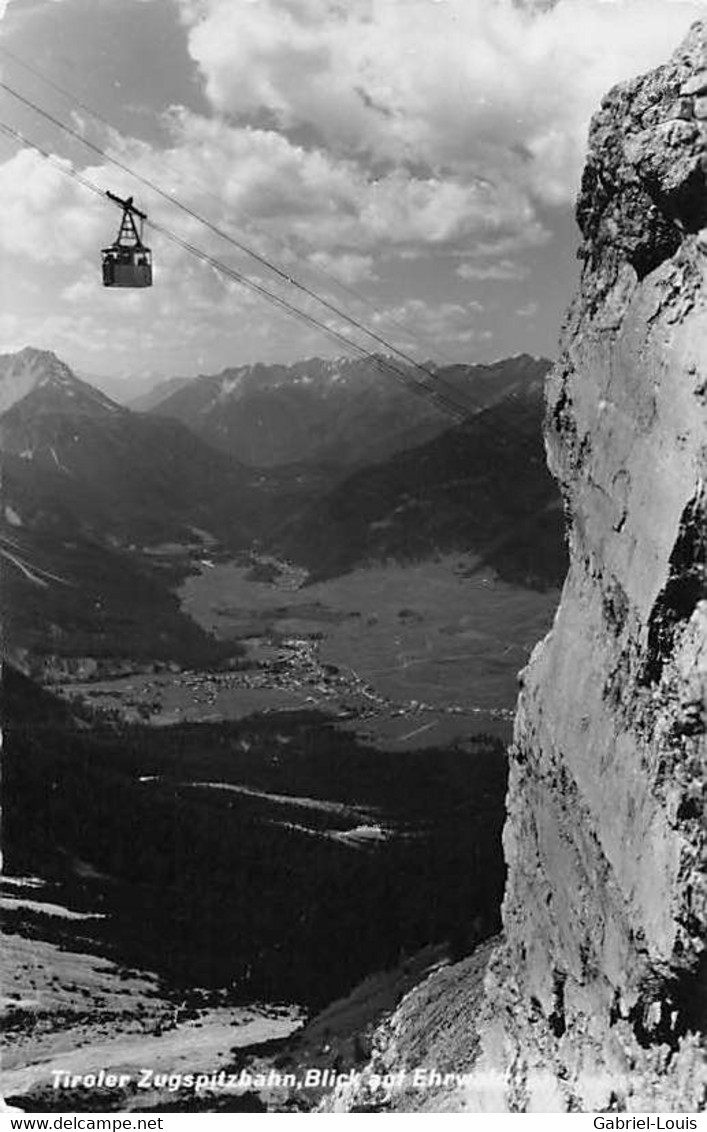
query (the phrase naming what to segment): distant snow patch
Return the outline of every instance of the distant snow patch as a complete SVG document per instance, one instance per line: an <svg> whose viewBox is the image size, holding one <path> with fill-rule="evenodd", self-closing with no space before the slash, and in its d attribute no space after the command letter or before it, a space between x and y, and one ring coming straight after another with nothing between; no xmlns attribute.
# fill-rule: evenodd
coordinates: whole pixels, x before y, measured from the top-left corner
<svg viewBox="0 0 707 1132"><path fill-rule="evenodd" d="M217 396L217 401L222 402L230 396L242 386L242 374L231 377L224 378Z"/></svg>
<svg viewBox="0 0 707 1132"><path fill-rule="evenodd" d="M53 903L28 899L5 896L0 896L0 908L10 911L22 910L68 920L80 921L105 919L106 915L102 913L78 912Z"/></svg>
<svg viewBox="0 0 707 1132"><path fill-rule="evenodd" d="M56 466L59 470L68 474L71 474L68 468L65 467L60 460L54 447L50 445L50 452Z"/></svg>

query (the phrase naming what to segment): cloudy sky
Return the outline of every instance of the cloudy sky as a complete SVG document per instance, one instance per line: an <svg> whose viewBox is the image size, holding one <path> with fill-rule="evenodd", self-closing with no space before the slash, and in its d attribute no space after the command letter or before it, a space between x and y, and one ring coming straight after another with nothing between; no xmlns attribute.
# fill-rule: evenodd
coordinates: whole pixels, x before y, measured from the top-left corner
<svg viewBox="0 0 707 1132"><path fill-rule="evenodd" d="M562 313L577 274L573 209L590 116L608 87L664 60L696 18L707 16L707 0L0 0L0 73L3 81L101 148L392 342L420 358L481 361L521 351L554 355ZM252 360L283 360L345 352L319 331L294 320L173 244L159 230L146 232L156 261L152 291L116 292L102 289L98 253L115 236L117 211L64 173L71 166L101 188L134 195L153 220L335 328L345 328L335 316L105 160L1 90L0 121L57 156L53 165L28 146L0 134L1 351L30 344L52 349L89 374L192 374Z"/></svg>

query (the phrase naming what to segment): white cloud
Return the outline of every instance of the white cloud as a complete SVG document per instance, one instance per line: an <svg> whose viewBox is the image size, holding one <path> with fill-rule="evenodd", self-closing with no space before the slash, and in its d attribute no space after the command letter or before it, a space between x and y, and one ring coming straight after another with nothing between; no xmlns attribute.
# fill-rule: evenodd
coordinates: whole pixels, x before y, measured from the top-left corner
<svg viewBox="0 0 707 1132"><path fill-rule="evenodd" d="M486 263L472 262L463 262L457 269L457 275L464 280L475 281L491 280L496 281L519 281L528 277L529 267L508 259L502 259L495 262Z"/></svg>
<svg viewBox="0 0 707 1132"><path fill-rule="evenodd" d="M480 178L447 173L415 175L403 166L379 172L360 160L319 147L299 145L274 129L259 129L176 110L167 117L174 143L157 153L143 143L112 137L112 148L121 159L233 232L238 231L261 253L286 259L292 253L359 256L342 262L344 274L361 276L364 260L388 248L424 244L438 246L471 240L510 238L514 243L534 242L545 235L526 196L511 183L495 188ZM164 202L154 199L160 213L165 214Z"/></svg>
<svg viewBox="0 0 707 1132"><path fill-rule="evenodd" d="M265 0L179 0L189 29L189 47L204 76L213 107L242 120L266 110L283 129L305 125L315 130L331 152L404 163L411 160L451 171L450 180L468 187L480 172L498 193L509 183L520 186L535 198L553 204L569 200L577 185L590 115L610 85L659 62L704 8L704 0L686 0L678 6L661 0L630 0L609 4L593 0L560 0L551 6L522 5L509 0L448 0L443 4L372 0Z"/></svg>
<svg viewBox="0 0 707 1132"><path fill-rule="evenodd" d="M22 149L0 166L0 197L3 203L0 212L0 246L6 253L23 255L36 262L50 264L79 262L91 249L108 242L111 221L101 217L100 207L84 194L77 184L70 181L61 169L51 165L34 150ZM71 164L56 158L65 171Z"/></svg>
<svg viewBox="0 0 707 1132"><path fill-rule="evenodd" d="M0 20L3 18L13 0L0 0ZM116 7L119 5L123 6L126 0L112 0ZM132 0L132 2L144 2L146 3L155 2L155 0ZM20 7L19 6L22 0L14 0L14 6ZM63 0L53 0L53 2L58 3L63 2ZM48 0L48 2L52 2L52 0Z"/></svg>
<svg viewBox="0 0 707 1132"><path fill-rule="evenodd" d="M474 323L474 316L484 311L482 305L474 301L466 303L449 301L433 302L420 299L409 299L401 303L380 309L372 320L376 326L383 325L409 331L415 336L421 336L428 341L435 344L440 351L482 340L488 336L490 332L480 330ZM410 341L399 335L394 344L410 349Z"/></svg>
<svg viewBox="0 0 707 1132"><path fill-rule="evenodd" d="M537 314L539 310L539 303L532 301L517 309L516 310L516 315L521 318L528 319L533 319Z"/></svg>
<svg viewBox="0 0 707 1132"><path fill-rule="evenodd" d="M373 269L373 256L350 253L346 253L339 255L333 255L327 252L319 251L310 255L309 261L317 270L332 276L337 280L346 284L358 283L364 280L373 280L378 278Z"/></svg>

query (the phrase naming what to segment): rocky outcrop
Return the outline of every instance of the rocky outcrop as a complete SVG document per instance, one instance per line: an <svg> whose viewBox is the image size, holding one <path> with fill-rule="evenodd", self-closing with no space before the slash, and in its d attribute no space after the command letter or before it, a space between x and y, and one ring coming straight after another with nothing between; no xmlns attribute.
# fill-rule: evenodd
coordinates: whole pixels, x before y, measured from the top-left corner
<svg viewBox="0 0 707 1132"><path fill-rule="evenodd" d="M484 1005L477 1021L481 1052L465 1088L423 1099L417 1107L498 1111L697 1110L707 1101L703 1037L707 1010L705 947L707 843L703 815L707 721L707 50L707 25L697 24L668 65L611 91L591 125L590 150L577 211L582 236L582 282L563 329L563 353L547 384L546 442L550 467L563 487L571 566L552 631L536 649L523 676L513 744L504 845L509 877L503 909L504 940L487 967Z"/></svg>

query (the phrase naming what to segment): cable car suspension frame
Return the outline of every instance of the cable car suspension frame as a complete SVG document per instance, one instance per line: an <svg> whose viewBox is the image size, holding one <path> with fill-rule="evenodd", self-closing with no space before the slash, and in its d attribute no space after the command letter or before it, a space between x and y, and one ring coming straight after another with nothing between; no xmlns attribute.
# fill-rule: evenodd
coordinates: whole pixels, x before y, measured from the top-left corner
<svg viewBox="0 0 707 1132"><path fill-rule="evenodd" d="M104 287L152 287L152 260L151 249L145 246L142 240L144 223L148 216L134 205L132 195L124 200L108 190L105 195L121 207L123 211L119 230L115 242L101 252Z"/></svg>

